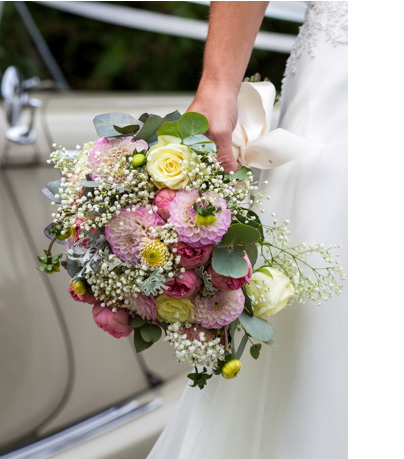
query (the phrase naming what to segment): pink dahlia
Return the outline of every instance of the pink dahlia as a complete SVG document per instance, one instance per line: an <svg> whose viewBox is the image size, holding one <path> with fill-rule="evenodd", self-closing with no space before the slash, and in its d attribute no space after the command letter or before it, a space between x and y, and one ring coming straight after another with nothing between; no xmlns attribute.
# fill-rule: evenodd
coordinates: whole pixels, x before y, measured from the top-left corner
<svg viewBox="0 0 404 459"><path fill-rule="evenodd" d="M241 315L244 307L245 298L241 289L229 291L220 290L212 296L203 296L197 295L194 300L195 308L195 322L200 324L205 327L211 329L217 329L229 324Z"/></svg>
<svg viewBox="0 0 404 459"><path fill-rule="evenodd" d="M133 262L133 258L138 261L140 257L140 250L139 245L144 237L153 238L151 231L151 227L164 225L165 223L160 216L149 208L142 206L133 211L129 208L121 209L120 214L115 216L110 222L109 226L105 228L106 239L110 244L113 252L120 260Z"/></svg>
<svg viewBox="0 0 404 459"><path fill-rule="evenodd" d="M201 247L207 245L215 244L220 241L222 237L227 231L231 222L231 212L227 207L226 200L212 193L204 193L203 196L208 198L211 204L221 209L221 211L215 214L217 219L213 224L207 225L199 225L195 220L196 212L192 207L198 198L198 192L195 190L190 191L180 190L168 207L170 214L169 222L174 226L180 241L184 242L194 247Z"/></svg>
<svg viewBox="0 0 404 459"><path fill-rule="evenodd" d="M100 170L100 166L107 167L111 172L117 164L123 160L127 161L125 156L130 155L135 151L138 152L148 149L148 144L143 140L132 141L132 138L127 137L122 139L116 138L110 140L106 138L102 137L95 142L93 147L89 154L89 167L93 172L89 174L94 181L99 177L106 177L106 174ZM123 166L112 174L117 182L123 182L126 178L124 171L127 168Z"/></svg>
<svg viewBox="0 0 404 459"><path fill-rule="evenodd" d="M152 296L147 296L142 294L138 294L137 298L133 295L129 297L129 299L132 309L145 320L155 320L157 317L157 313L156 304Z"/></svg>

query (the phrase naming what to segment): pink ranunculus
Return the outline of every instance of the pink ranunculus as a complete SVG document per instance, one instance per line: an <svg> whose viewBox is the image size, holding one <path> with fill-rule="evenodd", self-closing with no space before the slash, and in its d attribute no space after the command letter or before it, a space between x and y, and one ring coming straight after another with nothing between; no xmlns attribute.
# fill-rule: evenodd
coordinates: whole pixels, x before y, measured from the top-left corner
<svg viewBox="0 0 404 459"><path fill-rule="evenodd" d="M192 270L187 270L179 276L174 278L165 285L170 288L164 290L164 294L172 298L183 298L191 296L195 294L199 290L201 283L199 276Z"/></svg>
<svg viewBox="0 0 404 459"><path fill-rule="evenodd" d="M179 265L187 269L194 269L203 265L207 263L211 256L213 245L208 245L200 247L192 247L184 242L180 242L172 246L177 249L177 254L181 257Z"/></svg>
<svg viewBox="0 0 404 459"><path fill-rule="evenodd" d="M168 188L164 188L157 193L153 203L158 208L157 212L162 219L166 220L170 217L170 213L168 209L169 205L176 196L176 191Z"/></svg>
<svg viewBox="0 0 404 459"><path fill-rule="evenodd" d="M72 297L75 301L80 302L91 304L95 305L98 301L99 302L94 296L89 293L85 293L84 295L80 295L74 292L72 285L69 285L69 287L68 291Z"/></svg>
<svg viewBox="0 0 404 459"><path fill-rule="evenodd" d="M129 312L124 309L119 309L114 313L109 307L102 307L99 303L94 305L92 311L94 320L97 325L105 331L116 338L126 337L130 335L133 330L128 326L129 320Z"/></svg>
<svg viewBox="0 0 404 459"><path fill-rule="evenodd" d="M211 264L208 268L207 272L211 277L211 283L216 287L220 289L229 291L234 290L240 289L245 283L249 283L249 279L251 278L252 274L252 267L249 259L247 255L245 255L245 259L248 265L248 272L246 276L239 278L235 278L228 276L224 276L215 272Z"/></svg>

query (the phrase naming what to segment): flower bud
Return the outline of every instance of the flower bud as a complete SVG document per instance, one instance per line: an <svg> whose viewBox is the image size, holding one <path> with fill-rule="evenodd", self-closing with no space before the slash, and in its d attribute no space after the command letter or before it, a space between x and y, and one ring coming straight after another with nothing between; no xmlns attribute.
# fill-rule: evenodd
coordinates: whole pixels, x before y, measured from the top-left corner
<svg viewBox="0 0 404 459"><path fill-rule="evenodd" d="M235 377L237 377L238 372L241 370L242 366L241 362L237 359L233 359L225 364L222 369L222 376L226 379L231 379Z"/></svg>
<svg viewBox="0 0 404 459"><path fill-rule="evenodd" d="M143 165L146 161L146 157L144 154L140 153L137 153L133 156L132 161L132 166L135 167L139 167Z"/></svg>
<svg viewBox="0 0 404 459"><path fill-rule="evenodd" d="M85 295L87 291L86 288L85 284L83 281L79 280L77 281L72 281L71 284L73 291L78 295Z"/></svg>

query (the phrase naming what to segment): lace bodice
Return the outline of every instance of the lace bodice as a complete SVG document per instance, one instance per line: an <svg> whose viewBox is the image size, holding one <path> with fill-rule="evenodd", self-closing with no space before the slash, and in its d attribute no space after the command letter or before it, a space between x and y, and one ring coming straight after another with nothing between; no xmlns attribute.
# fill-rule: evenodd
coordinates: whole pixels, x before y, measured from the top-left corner
<svg viewBox="0 0 404 459"><path fill-rule="evenodd" d="M293 74L296 70L296 65L299 58L303 53L308 53L311 57L315 58L319 37L323 34L326 41L330 43L334 47L340 44L348 44L348 2L333 2L319 1L317 2L308 2L304 24L301 27L287 63L287 69Z"/></svg>

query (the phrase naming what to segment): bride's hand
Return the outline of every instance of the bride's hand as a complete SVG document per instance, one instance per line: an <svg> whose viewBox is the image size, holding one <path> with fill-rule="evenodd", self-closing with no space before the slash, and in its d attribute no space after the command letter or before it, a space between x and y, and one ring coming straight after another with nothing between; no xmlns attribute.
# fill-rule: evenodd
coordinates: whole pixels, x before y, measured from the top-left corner
<svg viewBox="0 0 404 459"><path fill-rule="evenodd" d="M207 88L199 87L197 95L187 111L192 111L201 113L207 117L210 126L206 135L219 147L218 160L227 173L237 169L237 164L234 158L231 141L232 137L232 133L236 125L238 117L237 108L237 96L225 90L218 90L214 88Z"/></svg>

